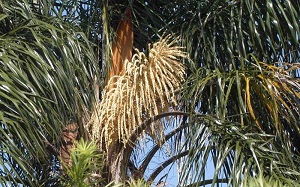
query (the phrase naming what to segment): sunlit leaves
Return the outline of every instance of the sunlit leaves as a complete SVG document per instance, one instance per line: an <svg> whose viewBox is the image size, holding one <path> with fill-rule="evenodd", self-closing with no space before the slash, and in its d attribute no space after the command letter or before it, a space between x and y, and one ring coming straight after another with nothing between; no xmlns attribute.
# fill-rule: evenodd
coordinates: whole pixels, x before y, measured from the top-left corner
<svg viewBox="0 0 300 187"><path fill-rule="evenodd" d="M96 174L102 169L103 165L103 160L102 154L97 152L97 146L95 142L88 143L82 139L75 143L75 147L71 151L71 163L70 167L65 167L65 176L62 177L62 184L67 187L89 187L94 185L100 186L101 181L103 181L102 177Z"/></svg>
<svg viewBox="0 0 300 187"><path fill-rule="evenodd" d="M51 179L50 174L52 165L57 155L55 148L59 143L59 138L62 128L67 121L82 120L86 115L85 110L92 106L93 94L93 81L97 67L90 45L83 34L76 31L77 29L57 18L48 18L38 15L31 11L30 5L23 1L1 3L1 11L3 15L1 20L0 55L0 105L1 109L0 122L1 127L0 132L1 143L0 148L2 160L0 164L1 176L1 182L6 181L12 185L22 184L32 186L39 186L43 184L48 184Z"/></svg>

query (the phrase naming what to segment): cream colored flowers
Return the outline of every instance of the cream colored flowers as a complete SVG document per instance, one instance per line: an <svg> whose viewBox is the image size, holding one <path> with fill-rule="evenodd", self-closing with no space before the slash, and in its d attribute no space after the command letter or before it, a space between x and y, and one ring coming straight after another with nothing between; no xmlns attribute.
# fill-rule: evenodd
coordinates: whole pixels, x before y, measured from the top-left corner
<svg viewBox="0 0 300 187"><path fill-rule="evenodd" d="M121 75L112 77L103 91L103 96L102 100L96 107L96 111L93 115L92 119L90 135L95 140L105 141L106 148L113 142L119 140L125 144L133 131L146 119L150 117L169 110L171 106L175 106L177 103L176 101L175 90L179 89L185 77L185 66L180 62L180 58L185 58L186 54L182 51L180 47L174 45L176 41L171 39L171 35L154 44L149 50L149 54L148 59L144 53L137 50L130 61L125 60L125 73ZM158 129L164 129L161 127L154 127ZM154 132L153 128L150 129Z"/></svg>

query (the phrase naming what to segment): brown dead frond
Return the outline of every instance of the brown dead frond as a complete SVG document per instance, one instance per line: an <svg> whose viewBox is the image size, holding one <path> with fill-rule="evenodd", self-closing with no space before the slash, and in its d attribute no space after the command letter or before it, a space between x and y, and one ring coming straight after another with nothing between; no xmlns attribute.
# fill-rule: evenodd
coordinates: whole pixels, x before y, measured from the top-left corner
<svg viewBox="0 0 300 187"><path fill-rule="evenodd" d="M175 90L179 89L181 84L185 77L185 66L180 62L180 58L185 58L186 54L182 50L182 48L175 45L176 40L171 40L171 35L152 45L149 51L148 59L144 53L137 50L130 61L125 60L125 73L121 75L112 77L109 81L103 93L103 100L96 106L96 111L93 116L90 131L92 138L97 140L104 141L107 147L113 142L119 140L125 143L133 132L145 119L163 112L170 110L170 107L176 105L176 99ZM161 127L150 128L153 133L157 133L157 129L163 129Z"/></svg>

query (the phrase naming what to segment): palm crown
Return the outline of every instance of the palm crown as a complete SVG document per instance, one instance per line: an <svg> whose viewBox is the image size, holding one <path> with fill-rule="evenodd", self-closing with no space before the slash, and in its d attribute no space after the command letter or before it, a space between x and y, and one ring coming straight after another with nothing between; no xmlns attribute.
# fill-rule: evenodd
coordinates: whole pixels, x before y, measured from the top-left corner
<svg viewBox="0 0 300 187"><path fill-rule="evenodd" d="M93 174L102 177L100 186L111 181L123 182L130 177L154 183L161 172L171 163L178 163L180 186L198 186L209 183L215 184L224 182L234 186L242 186L249 176L254 176L259 172L294 186L299 178L299 82L298 78L299 40L299 3L295 1L249 1L178 1L174 2L140 1L88 1L43 2L12 1L1 2L0 9L1 54L0 59L0 108L1 140L0 181L6 185L49 186L58 185L59 178L57 173L72 166L61 167L65 161L63 155L68 160L76 138L81 137L87 141L95 140L106 164ZM168 149L168 158L152 172L147 169L155 154ZM153 148L147 148L143 161L139 162L142 137L153 142ZM211 180L206 180L206 168L211 158L215 171ZM132 47L139 49L132 56ZM153 44L148 50L146 43ZM125 28L127 34L121 35Z"/></svg>

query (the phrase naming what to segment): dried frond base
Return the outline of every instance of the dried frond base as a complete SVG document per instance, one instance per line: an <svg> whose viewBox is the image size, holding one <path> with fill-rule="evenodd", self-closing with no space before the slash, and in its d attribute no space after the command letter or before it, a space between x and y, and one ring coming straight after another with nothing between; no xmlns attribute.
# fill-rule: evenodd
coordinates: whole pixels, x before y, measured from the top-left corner
<svg viewBox="0 0 300 187"><path fill-rule="evenodd" d="M107 147L113 142L118 140L125 144L135 129L146 119L150 117L169 110L171 106L177 105L175 94L175 90L179 89L185 77L185 66L180 62L180 58L185 58L186 54L182 51L181 47L175 46L175 40L171 41L171 37L169 36L152 45L154 46L149 49L149 57L147 58L145 54L137 50L130 61L125 60L125 72L123 75L112 77L109 81L103 93L103 98L96 108L96 112L93 114L90 133L92 138L97 140L104 141ZM152 132L157 134L157 129L164 129L161 127L152 127Z"/></svg>

